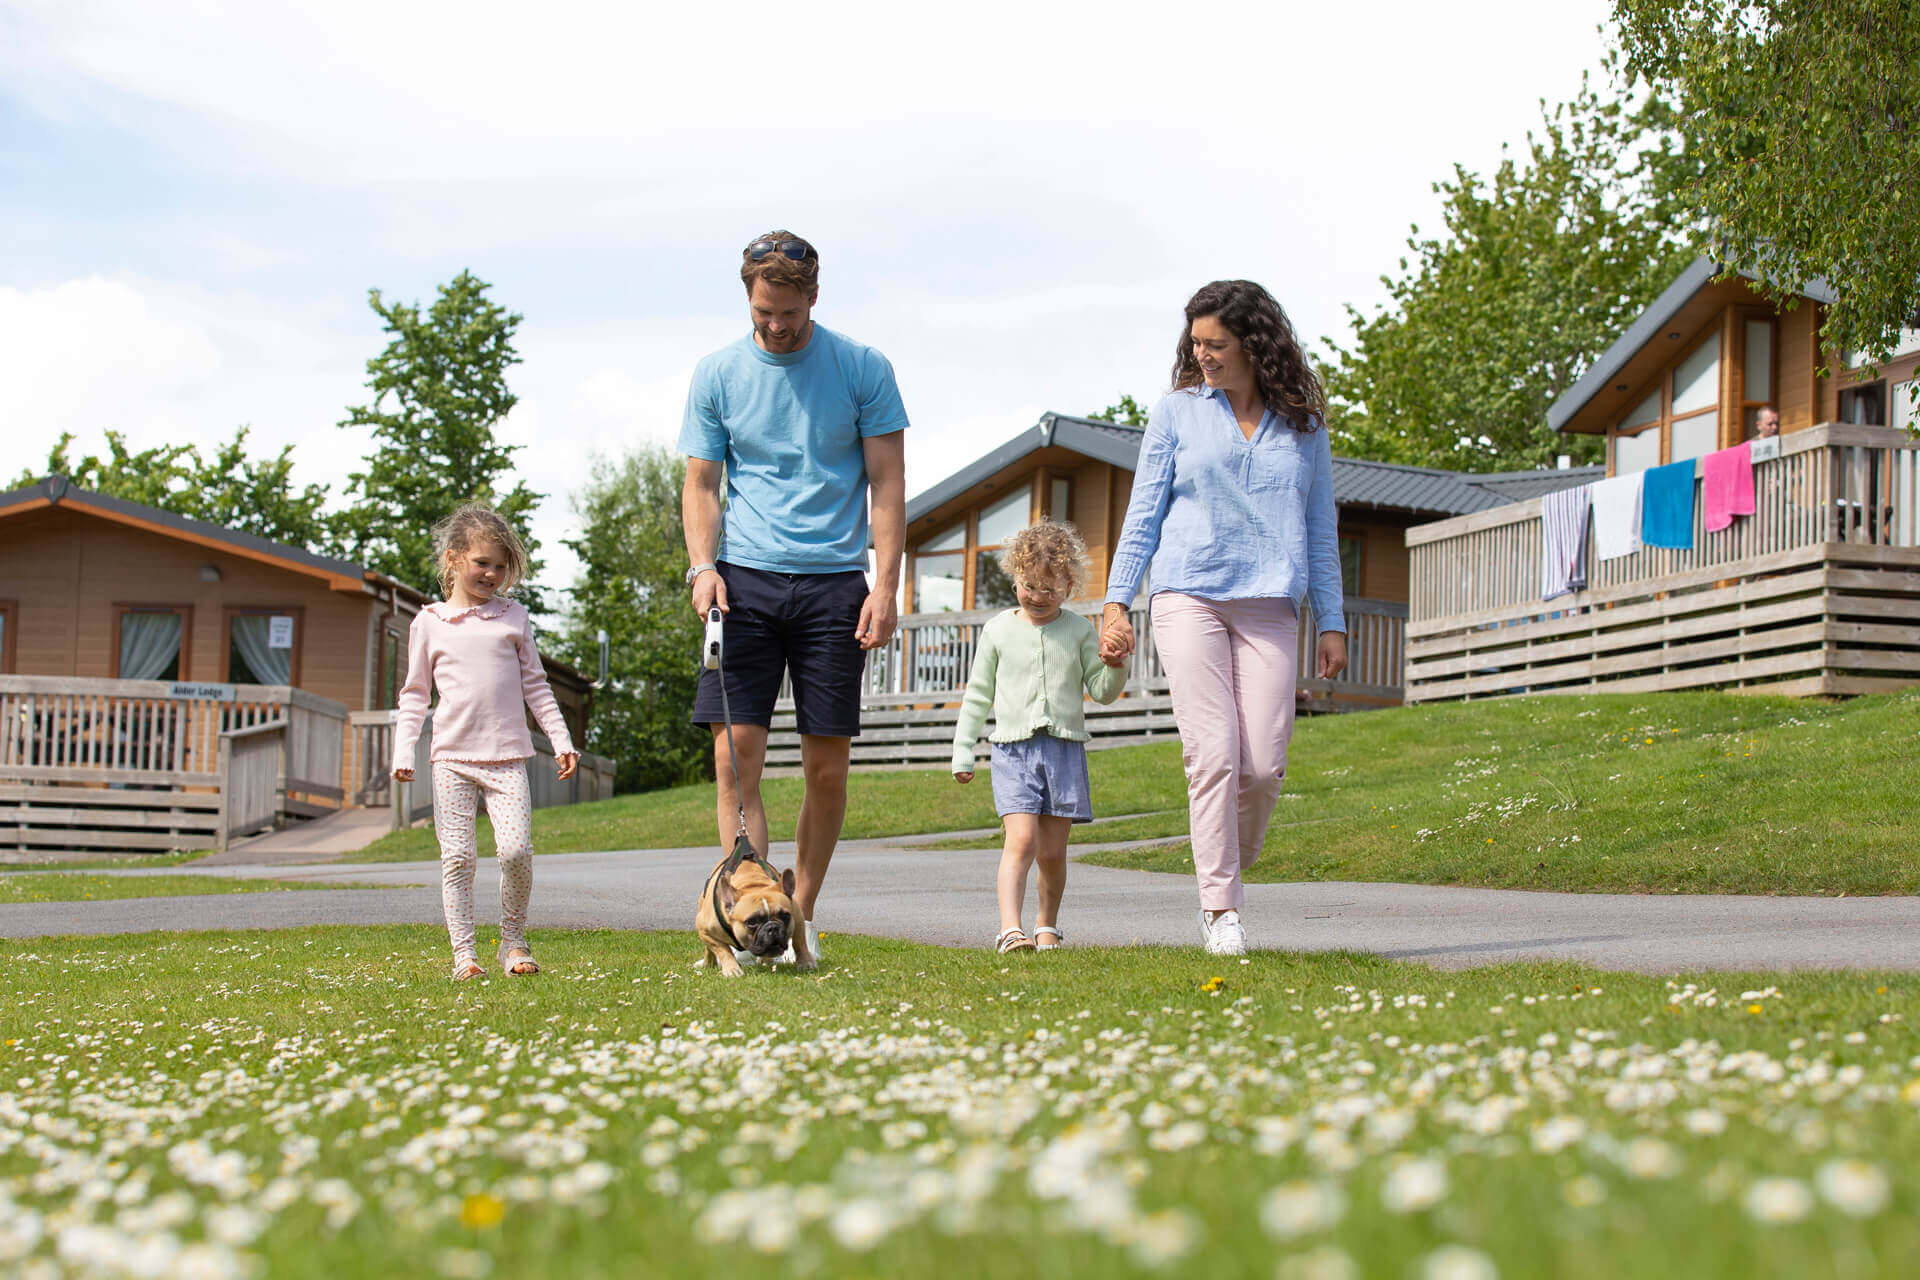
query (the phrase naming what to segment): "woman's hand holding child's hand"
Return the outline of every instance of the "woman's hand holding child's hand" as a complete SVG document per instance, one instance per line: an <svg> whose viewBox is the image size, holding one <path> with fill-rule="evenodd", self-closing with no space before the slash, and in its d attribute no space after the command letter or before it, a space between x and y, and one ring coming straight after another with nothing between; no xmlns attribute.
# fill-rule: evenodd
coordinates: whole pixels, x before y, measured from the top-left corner
<svg viewBox="0 0 1920 1280"><path fill-rule="evenodd" d="M1104 612L1100 640L1100 652L1102 660L1110 666L1119 666L1132 652L1135 642L1134 632L1127 611L1117 604L1109 604Z"/></svg>
<svg viewBox="0 0 1920 1280"><path fill-rule="evenodd" d="M415 774L414 770L410 768L395 768L392 774L393 778L402 782L410 782L414 780Z"/></svg>
<svg viewBox="0 0 1920 1280"><path fill-rule="evenodd" d="M556 759L559 780L565 780L571 778L576 771L579 759L579 752L569 752L559 755Z"/></svg>
<svg viewBox="0 0 1920 1280"><path fill-rule="evenodd" d="M956 772L954 775L955 780L961 784L966 784L971 782L974 775L972 771Z"/></svg>

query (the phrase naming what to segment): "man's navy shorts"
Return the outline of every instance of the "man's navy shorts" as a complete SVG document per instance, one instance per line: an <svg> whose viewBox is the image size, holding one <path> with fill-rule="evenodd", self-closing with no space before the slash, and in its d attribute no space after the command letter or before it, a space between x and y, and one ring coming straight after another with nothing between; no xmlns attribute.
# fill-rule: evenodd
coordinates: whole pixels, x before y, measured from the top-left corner
<svg viewBox="0 0 1920 1280"><path fill-rule="evenodd" d="M859 571L805 574L772 572L722 562L716 567L726 587L729 610L724 621L723 658L726 692L734 723L769 727L784 674L790 673L798 731L805 735L852 737L860 733L860 688L867 653L859 647L856 630L869 590L865 574ZM703 668L691 718L695 724L716 725L724 722L718 672Z"/></svg>

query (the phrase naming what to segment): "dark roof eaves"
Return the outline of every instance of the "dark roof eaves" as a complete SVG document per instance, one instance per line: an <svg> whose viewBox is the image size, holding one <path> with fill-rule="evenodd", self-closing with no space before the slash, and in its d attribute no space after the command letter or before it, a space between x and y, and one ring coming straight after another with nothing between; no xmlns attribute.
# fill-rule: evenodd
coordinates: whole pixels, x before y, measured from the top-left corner
<svg viewBox="0 0 1920 1280"><path fill-rule="evenodd" d="M37 497L47 499L52 506L92 507L223 542L259 554L269 555L339 576L366 582L370 572L360 564L318 554L292 545L186 517L164 509L74 487L65 476L44 478L35 485L0 495L0 509Z"/></svg>
<svg viewBox="0 0 1920 1280"><path fill-rule="evenodd" d="M1550 429L1558 433L1640 349L1658 334L1698 290L1720 273L1723 268L1706 255L1696 259L1648 306L1622 336L1609 346L1583 376L1549 407L1547 416ZM1817 277L1798 287L1796 291L1815 302L1831 305L1839 299L1830 282ZM1734 273L1747 280L1758 282L1758 273L1740 269Z"/></svg>
<svg viewBox="0 0 1920 1280"><path fill-rule="evenodd" d="M906 509L906 520L910 524L951 501L1004 468L1045 445L1044 416L1042 421L909 500Z"/></svg>
<svg viewBox="0 0 1920 1280"><path fill-rule="evenodd" d="M1672 318L1718 271L1710 258L1702 255L1684 270L1601 355L1573 386L1549 406L1547 414L1549 428L1557 432L1594 398L1631 358L1667 325Z"/></svg>

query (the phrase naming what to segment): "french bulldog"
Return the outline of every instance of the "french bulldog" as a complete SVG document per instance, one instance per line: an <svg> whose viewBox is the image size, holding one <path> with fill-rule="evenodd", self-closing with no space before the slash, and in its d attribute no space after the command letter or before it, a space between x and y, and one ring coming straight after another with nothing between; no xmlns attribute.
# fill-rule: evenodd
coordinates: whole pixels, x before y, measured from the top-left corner
<svg viewBox="0 0 1920 1280"><path fill-rule="evenodd" d="M759 854L737 848L733 854L723 857L705 883L697 907L695 928L706 950L698 965L717 966L724 977L738 977L744 972L734 953L737 948L766 961L782 955L791 943L797 969L811 972L818 964L808 947L806 930L792 896L795 881L792 869L779 873Z"/></svg>

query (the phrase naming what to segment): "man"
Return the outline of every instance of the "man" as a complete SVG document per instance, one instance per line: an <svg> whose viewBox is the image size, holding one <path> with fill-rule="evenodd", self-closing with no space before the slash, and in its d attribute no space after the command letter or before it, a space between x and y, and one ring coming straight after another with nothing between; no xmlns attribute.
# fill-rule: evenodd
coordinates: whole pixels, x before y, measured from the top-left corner
<svg viewBox="0 0 1920 1280"><path fill-rule="evenodd" d="M1780 419L1777 409L1767 405L1757 410L1755 428L1756 438L1763 439L1774 437L1779 434Z"/></svg>
<svg viewBox="0 0 1920 1280"><path fill-rule="evenodd" d="M844 820L850 739L859 732L859 696L866 651L887 644L897 624L897 598L905 528L904 428L909 424L889 362L880 353L813 322L820 259L814 247L788 231L772 231L745 248L740 272L749 302L751 334L700 361L692 381L679 444L689 459L683 491L683 521L693 608L703 616L716 604L725 615L724 673L738 759L737 780L727 746L718 673L703 671L692 717L713 733L720 847L733 845L742 802L754 847L768 850L768 824L759 789L769 728L783 672L790 674L806 785L796 825L796 905L804 918L813 955L819 957L813 911ZM872 586L865 576L870 531L875 554Z"/></svg>

